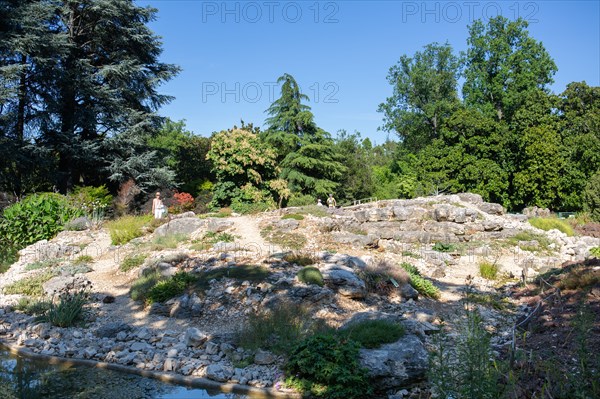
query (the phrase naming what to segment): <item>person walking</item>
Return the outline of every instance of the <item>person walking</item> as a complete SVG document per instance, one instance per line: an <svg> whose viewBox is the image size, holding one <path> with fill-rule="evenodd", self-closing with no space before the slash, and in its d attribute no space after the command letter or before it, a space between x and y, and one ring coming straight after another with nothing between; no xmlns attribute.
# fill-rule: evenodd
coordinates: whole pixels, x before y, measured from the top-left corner
<svg viewBox="0 0 600 399"><path fill-rule="evenodd" d="M329 194L329 196L327 200L328 207L331 208L335 208L337 205L335 198L334 199L333 194Z"/></svg>

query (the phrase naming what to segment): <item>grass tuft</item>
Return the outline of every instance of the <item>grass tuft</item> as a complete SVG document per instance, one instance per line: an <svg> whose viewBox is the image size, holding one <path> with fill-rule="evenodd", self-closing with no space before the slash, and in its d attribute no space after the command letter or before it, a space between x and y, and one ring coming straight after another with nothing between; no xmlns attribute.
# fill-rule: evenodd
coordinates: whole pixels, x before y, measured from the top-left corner
<svg viewBox="0 0 600 399"><path fill-rule="evenodd" d="M384 344L395 342L404 335L405 332L403 326L398 323L386 320L367 320L354 324L347 328L338 332L343 336L359 343L364 348L377 348Z"/></svg>
<svg viewBox="0 0 600 399"><path fill-rule="evenodd" d="M144 262L147 256L144 254L136 254L134 255L128 255L123 261L120 265L119 268L122 272L127 272L142 265Z"/></svg>
<svg viewBox="0 0 600 399"><path fill-rule="evenodd" d="M573 229L569 223L563 220L555 218L545 218L538 217L529 219L529 223L533 226L542 230L547 231L552 229L556 229L564 233L568 236L572 236L575 234Z"/></svg>
<svg viewBox="0 0 600 399"><path fill-rule="evenodd" d="M4 294L10 295L11 294L20 294L29 296L34 297L40 297L44 295L43 284L49 280L54 276L54 272L47 270L42 273L34 275L34 276L17 281L11 284L4 287Z"/></svg>
<svg viewBox="0 0 600 399"><path fill-rule="evenodd" d="M487 261L484 261L479 264L479 270L481 277L482 277L489 280L496 280L499 270L499 266L495 263L491 263Z"/></svg>
<svg viewBox="0 0 600 399"><path fill-rule="evenodd" d="M149 224L153 221L153 217L150 215L145 215L141 216L124 216L118 219L109 222L105 225L109 230L112 245L120 245L125 244L133 239L143 235L142 227Z"/></svg>

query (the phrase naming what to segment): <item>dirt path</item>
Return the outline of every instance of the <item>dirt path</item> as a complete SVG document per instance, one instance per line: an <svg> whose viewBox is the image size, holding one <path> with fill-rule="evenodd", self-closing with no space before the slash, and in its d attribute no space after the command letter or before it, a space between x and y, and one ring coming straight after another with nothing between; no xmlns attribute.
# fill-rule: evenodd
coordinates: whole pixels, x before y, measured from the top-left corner
<svg viewBox="0 0 600 399"><path fill-rule="evenodd" d="M266 256L273 253L281 252L281 248L264 240L260 233L259 220L253 216L245 215L230 219L234 222L234 227L236 238L236 242L243 250L257 253Z"/></svg>

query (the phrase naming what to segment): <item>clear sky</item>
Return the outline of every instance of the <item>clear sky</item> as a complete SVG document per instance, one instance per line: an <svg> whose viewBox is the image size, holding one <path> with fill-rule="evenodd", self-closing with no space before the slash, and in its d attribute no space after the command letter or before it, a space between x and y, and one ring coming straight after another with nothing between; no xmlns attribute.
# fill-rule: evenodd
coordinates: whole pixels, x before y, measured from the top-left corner
<svg viewBox="0 0 600 399"><path fill-rule="evenodd" d="M338 130L357 131L380 145L388 134L377 130L383 118L376 108L393 92L386 79L389 68L404 54L410 55L432 42L449 42L456 52L466 50L467 28L475 18L486 20L499 14L511 19L520 16L528 21L530 35L542 42L559 67L552 90L560 94L571 81L584 81L593 86L600 86L600 1L351 1L269 1L137 0L138 5L149 5L158 9L158 20L149 26L163 39L162 61L179 65L183 70L177 77L161 87L161 93L172 95L177 99L161 109L160 114L175 120L185 119L188 129L203 136L238 125L240 119L264 127L265 111L279 95L280 88L275 82L284 72L293 75L306 95L318 125L335 136Z"/></svg>

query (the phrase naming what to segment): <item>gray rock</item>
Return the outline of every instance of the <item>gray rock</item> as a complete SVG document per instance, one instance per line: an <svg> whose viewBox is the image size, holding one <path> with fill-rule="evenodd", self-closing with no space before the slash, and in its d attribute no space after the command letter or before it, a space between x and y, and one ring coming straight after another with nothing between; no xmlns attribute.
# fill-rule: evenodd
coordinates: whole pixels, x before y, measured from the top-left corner
<svg viewBox="0 0 600 399"><path fill-rule="evenodd" d="M218 363L216 364L212 364L207 366L206 371L206 377L212 380L220 382L226 382L232 377L234 373L233 368Z"/></svg>
<svg viewBox="0 0 600 399"><path fill-rule="evenodd" d="M499 204L483 202L483 203L477 205L480 210L486 213L494 215L503 215L505 212L504 208Z"/></svg>
<svg viewBox="0 0 600 399"><path fill-rule="evenodd" d="M152 348L152 346L142 342L135 342L130 346L130 350L134 352L137 351L144 351L148 350Z"/></svg>
<svg viewBox="0 0 600 399"><path fill-rule="evenodd" d="M95 333L99 338L115 338L119 332L127 332L131 330L131 328L128 324L121 322L113 322L104 325L98 328Z"/></svg>
<svg viewBox="0 0 600 399"><path fill-rule="evenodd" d="M232 227L234 223L233 221L219 218L209 218L211 219L207 219L207 230L213 232L222 232Z"/></svg>
<svg viewBox="0 0 600 399"><path fill-rule="evenodd" d="M79 231L83 231L88 229L92 227L92 223L90 219L86 217L78 217L68 222L65 226L65 230Z"/></svg>
<svg viewBox="0 0 600 399"><path fill-rule="evenodd" d="M207 342L205 350L208 355L215 355L219 353L219 346L217 343L210 341L208 342Z"/></svg>
<svg viewBox="0 0 600 399"><path fill-rule="evenodd" d="M483 203L483 199L482 199L481 195L472 193L460 193L456 195L462 200L462 201L470 203L474 205L478 205Z"/></svg>
<svg viewBox="0 0 600 399"><path fill-rule="evenodd" d="M352 298L364 298L366 294L366 286L363 280L357 277L352 268L335 264L326 264L318 267L322 274L325 284L335 289L341 295Z"/></svg>
<svg viewBox="0 0 600 399"><path fill-rule="evenodd" d="M330 234L332 238L336 243L346 244L363 247L372 246L376 244L378 240L376 236L355 234L347 232L334 232Z"/></svg>
<svg viewBox="0 0 600 399"><path fill-rule="evenodd" d="M422 342L414 335L406 335L396 342L390 344L386 344L377 349L361 349L359 357L361 365L368 369L369 375L373 378L379 389L390 389L399 388L421 380L425 377L428 366L428 354Z"/></svg>
<svg viewBox="0 0 600 399"><path fill-rule="evenodd" d="M192 211L187 211L189 212L185 212L178 214L171 215L170 218L171 220L176 219L188 218L192 218L196 217L196 214Z"/></svg>
<svg viewBox="0 0 600 399"><path fill-rule="evenodd" d="M205 225L205 221L195 217L184 217L186 218L174 219L158 227L154 232L154 236L164 236L172 234L190 235Z"/></svg>
<svg viewBox="0 0 600 399"><path fill-rule="evenodd" d="M407 300L410 299L417 300L419 296L419 295L418 291L413 288L410 284L406 283L407 284L403 284L400 288L400 294L403 298Z"/></svg>
<svg viewBox="0 0 600 399"><path fill-rule="evenodd" d="M155 302L151 304L149 309L149 313L153 315L166 316L170 316L170 312L171 306L169 305L164 304L164 303Z"/></svg>
<svg viewBox="0 0 600 399"><path fill-rule="evenodd" d="M71 291L78 291L83 289L92 283L86 278L80 275L74 276L60 276L54 277L43 284L42 286L46 294L51 295L55 294L67 289Z"/></svg>
<svg viewBox="0 0 600 399"><path fill-rule="evenodd" d="M259 349L256 353L254 359L254 363L258 365L267 365L272 364L277 360L276 356L272 353L268 351L264 351Z"/></svg>
<svg viewBox="0 0 600 399"><path fill-rule="evenodd" d="M186 346L198 346L204 344L208 340L209 336L198 329L199 328L192 327L187 330L184 337L184 341Z"/></svg>
<svg viewBox="0 0 600 399"><path fill-rule="evenodd" d="M167 358L164 362L163 366L163 370L166 371L176 371L179 365L177 360L173 358Z"/></svg>
<svg viewBox="0 0 600 399"><path fill-rule="evenodd" d="M298 228L299 226L299 221L292 219L285 219L277 221L272 225L278 230L284 232L290 232Z"/></svg>

